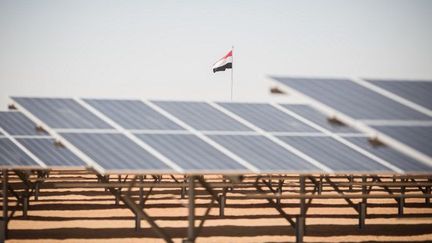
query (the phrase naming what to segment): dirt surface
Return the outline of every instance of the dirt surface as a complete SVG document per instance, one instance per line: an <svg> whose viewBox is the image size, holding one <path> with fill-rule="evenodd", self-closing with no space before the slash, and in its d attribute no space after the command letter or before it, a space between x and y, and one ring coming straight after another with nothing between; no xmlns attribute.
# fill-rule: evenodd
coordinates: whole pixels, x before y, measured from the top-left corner
<svg viewBox="0 0 432 243"><path fill-rule="evenodd" d="M151 229L145 220L142 220L142 229L136 233L134 229L134 217L131 211L122 204L115 205L114 197L103 189L42 189L38 202L32 199L27 219L23 219L21 211L17 211L9 226L9 242L139 242L163 242ZM305 242L432 242L432 206L426 207L424 199L407 199L403 217L397 217L397 202L392 199L368 200L366 225L364 229L359 229L357 212L342 199L329 200L315 199L307 212ZM264 200L240 200L228 199L224 217L220 217L217 206L212 209L196 242L295 242L295 231L282 216ZM153 192L146 203L145 210L176 242L181 242L187 233L187 199L180 199L179 190L159 189ZM204 214L206 205L211 201L204 191L198 191L197 208L196 213L197 217ZM283 209L289 214L298 214L298 200L282 200ZM56 180L54 175L50 180ZM11 205L15 204L12 200Z"/></svg>

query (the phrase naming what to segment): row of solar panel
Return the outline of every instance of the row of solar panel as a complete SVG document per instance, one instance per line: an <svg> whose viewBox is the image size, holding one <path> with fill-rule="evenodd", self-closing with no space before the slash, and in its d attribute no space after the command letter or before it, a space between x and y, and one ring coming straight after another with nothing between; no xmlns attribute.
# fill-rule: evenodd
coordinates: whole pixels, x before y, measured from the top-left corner
<svg viewBox="0 0 432 243"><path fill-rule="evenodd" d="M432 81L405 81L397 80L393 81L385 80L363 80L367 84L376 86L397 97L396 99L389 98L374 90L347 79L294 78L284 77L275 77L274 79L285 85L306 95L324 104L357 120L372 120L384 121L380 125L371 125L371 127L431 157L432 157L432 115ZM411 107L407 106L405 100L421 107L423 112L416 110ZM391 124L391 121L402 121L406 123L400 122L399 125ZM417 125L422 122L423 124Z"/></svg>
<svg viewBox="0 0 432 243"><path fill-rule="evenodd" d="M25 98L14 98L14 100L40 118L49 126L54 129L114 129L109 125L72 99L47 99ZM183 130L183 128L167 118L140 100L105 100L85 99L84 101L126 129L135 130ZM195 129L201 131L251 131L251 129L232 118L206 102L185 102L155 101L154 104L180 119ZM318 131L269 104L225 103L218 103L219 109L226 109L240 116L264 130L270 132L318 132ZM332 132L341 133L357 133L354 129L336 124L329 123L326 117L307 105L282 105L283 107L319 124Z"/></svg>
<svg viewBox="0 0 432 243"><path fill-rule="evenodd" d="M392 171L390 167L360 153L330 137L301 135L293 136L274 136L279 140L294 148L289 150L258 134L248 135L207 135L210 139L221 145L244 160L249 166L239 163L238 159L219 150L192 134L153 134L138 133L134 135L164 155L167 159L172 161L186 172L228 172L232 173L247 172L252 168L260 172L290 173L299 172L327 172L309 160L314 160L330 170L338 172L381 171ZM90 130L83 133L72 131L63 131L61 135L96 162L107 171L163 171L167 173L174 169L120 133L102 133ZM53 114L64 115L64 120L57 121L75 129L77 124L86 124L85 128L99 124L106 124L95 128L111 129L111 127L73 100L67 99L43 99L15 98L19 103L34 114L45 123L55 123ZM119 124L130 124L138 120L146 124L146 129L150 129L147 124L170 124L168 130L183 129L179 125L168 119L140 101L130 101L97 100L92 105L100 111ZM221 125L223 129L234 130L226 124L233 124L237 127L247 127L206 103L198 102L155 102L157 106L196 127L205 124L199 117L215 119L222 121L213 126L205 127L206 131ZM431 167L414 160L385 146L374 147L363 137L348 137L347 141L390 163L394 167L406 172L418 172L431 171ZM295 128L308 126L282 112L275 116L274 112L281 112L268 104L247 104L225 103L221 105L250 120L257 121L260 127L266 127L266 122L274 123L267 117L282 117L279 122L286 124L288 117L291 122L287 125ZM297 108L298 112L322 126L331 130L357 132L353 129L342 126L335 127L316 111L305 105L287 105L290 110ZM21 134L16 127L8 128L11 134ZM194 119L183 114L188 110L194 114ZM299 131L309 131L313 128L308 127ZM145 110L136 110L137 107L145 107ZM305 159L300 153L312 159ZM128 115L135 117L132 121ZM167 128L159 126L155 129ZM45 110L42 115L39 110ZM131 114L128 110L135 110ZM42 108L42 104L48 105ZM127 128L138 128L134 126ZM202 112L197 112L194 108Z"/></svg>
<svg viewBox="0 0 432 243"><path fill-rule="evenodd" d="M404 105L377 92L348 79L301 78L281 77L272 77L277 81L321 102L355 119L380 120L432 120L432 117ZM389 81L367 80L366 83L378 86L392 92L427 108L432 109L432 81Z"/></svg>

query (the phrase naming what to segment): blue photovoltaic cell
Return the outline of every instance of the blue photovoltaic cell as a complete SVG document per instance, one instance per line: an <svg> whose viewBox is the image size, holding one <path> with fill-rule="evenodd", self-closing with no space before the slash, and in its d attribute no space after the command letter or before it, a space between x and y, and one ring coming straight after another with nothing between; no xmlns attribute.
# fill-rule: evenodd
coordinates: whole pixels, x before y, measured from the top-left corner
<svg viewBox="0 0 432 243"><path fill-rule="evenodd" d="M25 166L32 167L40 167L37 163L36 161L35 161L27 155L18 147L10 140L6 138L0 138L0 166L5 167L21 167Z"/></svg>
<svg viewBox="0 0 432 243"><path fill-rule="evenodd" d="M372 126L372 127L385 134L413 148L427 155L432 156L432 126L420 126L416 127L410 126Z"/></svg>
<svg viewBox="0 0 432 243"><path fill-rule="evenodd" d="M387 146L383 145L378 145L380 146L373 145L369 142L367 138L363 137L348 137L346 139L369 152L387 161L401 169L407 172L432 172L432 166L429 166L412 158L401 153Z"/></svg>
<svg viewBox="0 0 432 243"><path fill-rule="evenodd" d="M52 98L27 98L13 97L14 101L21 105L30 112L49 126L54 129L59 128L93 129L107 129L111 128L110 126L72 99Z"/></svg>
<svg viewBox="0 0 432 243"><path fill-rule="evenodd" d="M301 172L320 171L320 169L306 161L293 154L287 150L262 136L246 136L224 135L212 135L211 138L218 143L244 159L259 169L263 172Z"/></svg>
<svg viewBox="0 0 432 243"><path fill-rule="evenodd" d="M88 133L84 134L74 133L61 133L62 136L76 147L82 151L106 170L143 170L156 171L161 170L169 172L169 171L174 171L161 161L135 143L124 135L118 134L102 134Z"/></svg>
<svg viewBox="0 0 432 243"><path fill-rule="evenodd" d="M324 79L302 78L287 78L279 77L274 79L288 86L349 116L355 119L376 119L383 120L387 119L410 120L431 120L431 117L416 111L397 102L388 98L346 79Z"/></svg>
<svg viewBox="0 0 432 243"><path fill-rule="evenodd" d="M182 102L160 101L154 101L153 103L167 111L194 128L198 130L219 131L250 131L250 129L228 116L223 113L212 107L208 104L203 102Z"/></svg>
<svg viewBox="0 0 432 243"><path fill-rule="evenodd" d="M177 134L175 135L171 134L137 134L138 137L173 161L187 171L206 171L210 172L225 171L245 171L248 170L238 163L199 138L193 135Z"/></svg>
<svg viewBox="0 0 432 243"><path fill-rule="evenodd" d="M388 81L390 80L367 80L371 83L391 92L411 101L432 110L432 81L412 81L394 80Z"/></svg>
<svg viewBox="0 0 432 243"><path fill-rule="evenodd" d="M86 99L85 101L95 108L100 111L120 125L124 128L128 129L163 130L183 130L182 128L170 120L165 117L161 114L142 102L138 100L116 100Z"/></svg>
<svg viewBox="0 0 432 243"><path fill-rule="evenodd" d="M291 145L311 157L337 172L353 172L382 171L391 171L391 170L374 161L332 138L326 137L293 137L279 136L280 139Z"/></svg>
<svg viewBox="0 0 432 243"><path fill-rule="evenodd" d="M54 139L42 139L26 138L24 139L19 139L17 140L37 157L43 161L47 166L66 167L80 167L78 166L84 167L85 163L83 162L69 150L64 147L54 145Z"/></svg>
<svg viewBox="0 0 432 243"><path fill-rule="evenodd" d="M278 110L269 104L233 103L219 103L220 105L243 118L262 129L269 132L320 132L298 120L291 116L283 112Z"/></svg>
<svg viewBox="0 0 432 243"><path fill-rule="evenodd" d="M0 112L0 127L2 127L5 131L11 135L48 135L46 132L42 131L38 131L35 124L21 113L19 112Z"/></svg>
<svg viewBox="0 0 432 243"><path fill-rule="evenodd" d="M348 126L342 124L331 122L330 122L326 116L318 111L312 107L307 105L295 104L284 104L282 106L288 109L314 123L334 133L360 133L360 132Z"/></svg>

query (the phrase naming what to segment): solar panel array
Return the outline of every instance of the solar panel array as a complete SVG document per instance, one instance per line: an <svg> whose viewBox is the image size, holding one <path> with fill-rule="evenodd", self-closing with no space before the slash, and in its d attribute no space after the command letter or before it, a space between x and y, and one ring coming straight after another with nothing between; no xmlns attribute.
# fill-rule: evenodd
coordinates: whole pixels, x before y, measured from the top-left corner
<svg viewBox="0 0 432 243"><path fill-rule="evenodd" d="M290 88L307 96L318 102L327 106L334 110L350 117L374 129L379 136L387 136L399 143L406 145L405 150L412 149L417 156L421 156L423 162L427 164L432 164L432 117L432 81L386 80L337 79L304 78L276 77L274 79ZM399 161L399 159L391 159L392 155L388 160ZM383 154L379 153L383 157L387 156Z"/></svg>
<svg viewBox="0 0 432 243"><path fill-rule="evenodd" d="M256 103L161 101L97 99L39 98L13 97L18 109L38 124L42 124L49 133L57 137L78 157L101 173L196 173L200 174L217 173L229 174L250 173L373 173L379 172L400 173L423 173L432 171L432 167L384 146L377 148L369 146L366 135L352 128L330 122L321 113L307 105Z"/></svg>

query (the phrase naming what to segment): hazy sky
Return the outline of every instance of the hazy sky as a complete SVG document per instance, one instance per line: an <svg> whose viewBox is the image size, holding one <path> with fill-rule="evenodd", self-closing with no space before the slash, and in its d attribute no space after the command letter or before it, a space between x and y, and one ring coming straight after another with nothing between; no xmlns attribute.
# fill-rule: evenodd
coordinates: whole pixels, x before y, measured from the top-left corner
<svg viewBox="0 0 432 243"><path fill-rule="evenodd" d="M212 73L211 66L234 45L234 100L270 100L268 92L269 80L266 75L337 76L352 76L389 78L432 79L432 1L363 1L183 1L34 1L0 0L0 109L4 110L10 95L41 96L128 97L138 97L162 99L206 99L229 100L230 72Z"/></svg>

